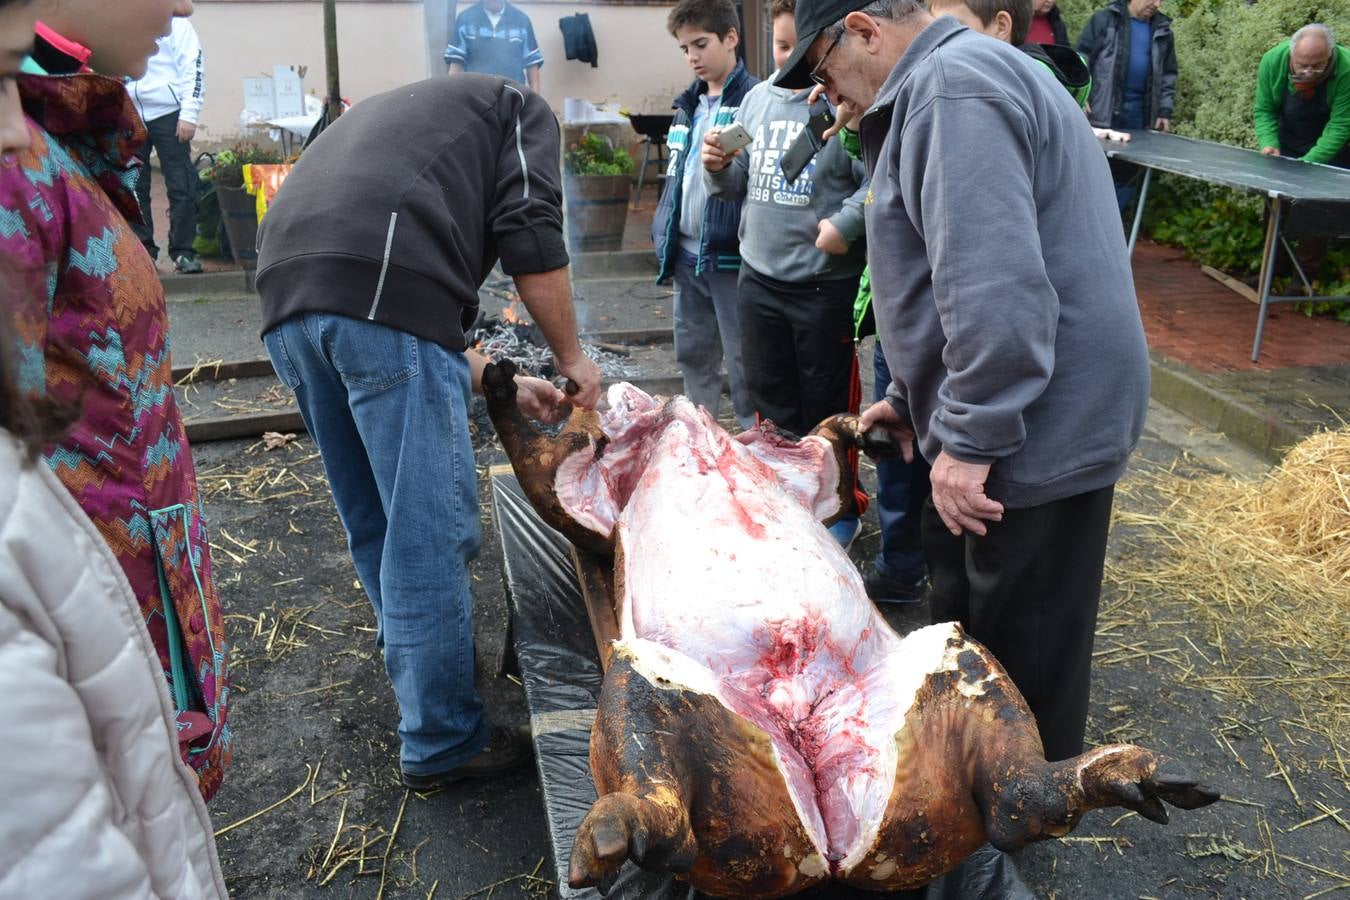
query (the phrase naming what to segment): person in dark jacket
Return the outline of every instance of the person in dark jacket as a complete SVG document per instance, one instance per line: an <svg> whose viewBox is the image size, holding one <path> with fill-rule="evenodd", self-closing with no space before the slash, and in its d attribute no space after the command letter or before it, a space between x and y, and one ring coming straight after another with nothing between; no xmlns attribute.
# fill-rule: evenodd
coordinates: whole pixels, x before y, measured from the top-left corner
<svg viewBox="0 0 1350 900"><path fill-rule="evenodd" d="M1157 11L1160 0L1118 0L1092 16L1079 39L1077 49L1088 61L1092 82L1087 110L1093 127L1123 132L1151 129L1170 132L1176 90L1177 64L1171 20ZM1111 165L1119 209L1123 212L1136 193L1142 170L1137 166L1112 160Z"/></svg>
<svg viewBox="0 0 1350 900"><path fill-rule="evenodd" d="M478 313L478 289L499 259L556 357L558 372L579 386L573 402L592 408L599 398L600 372L578 346L563 231L559 126L543 97L495 76L466 74L404 86L359 103L324 131L298 162L272 202L260 228L257 286L262 301L263 339L278 376L295 394L308 429L318 445L361 581L376 611L377 637L400 708L401 768L404 785L422 790L468 777L494 777L529 761L529 732L489 724L475 686L469 563L480 546L477 480L468 424L470 392L479 388L484 358L466 347L465 333ZM564 395L541 379L517 378L522 406L534 418L554 420Z"/></svg>
<svg viewBox="0 0 1350 900"><path fill-rule="evenodd" d="M705 132L731 124L747 91L758 82L737 57L739 16L731 0L680 0L668 16L668 26L697 78L673 103L676 114L667 137L670 158L663 192L653 219L653 240L659 264L658 284L674 279L674 344L685 395L717 416L722 388L722 367L725 362L735 416L743 428L754 424L754 410L742 373L742 347L738 313L739 227L742 200L709 196L698 153Z"/></svg>
<svg viewBox="0 0 1350 900"><path fill-rule="evenodd" d="M1092 89L1089 100L1089 116L1093 126L1123 131L1151 129L1169 132L1174 108L1178 67L1170 18L1158 12L1159 0L1118 0L1092 16L1079 39L1076 49L1087 58L1092 80Z"/></svg>

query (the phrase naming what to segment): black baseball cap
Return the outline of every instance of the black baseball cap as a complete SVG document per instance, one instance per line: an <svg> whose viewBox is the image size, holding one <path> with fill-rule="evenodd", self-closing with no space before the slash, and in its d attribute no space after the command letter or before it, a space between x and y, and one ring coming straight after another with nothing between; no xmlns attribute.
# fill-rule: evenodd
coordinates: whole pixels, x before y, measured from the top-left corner
<svg viewBox="0 0 1350 900"><path fill-rule="evenodd" d="M799 0L796 7L795 18L798 41L794 51L774 81L775 85L793 90L810 87L812 83L809 77L812 66L807 64L806 53L823 30L837 22L851 12L862 9L870 4L873 0Z"/></svg>

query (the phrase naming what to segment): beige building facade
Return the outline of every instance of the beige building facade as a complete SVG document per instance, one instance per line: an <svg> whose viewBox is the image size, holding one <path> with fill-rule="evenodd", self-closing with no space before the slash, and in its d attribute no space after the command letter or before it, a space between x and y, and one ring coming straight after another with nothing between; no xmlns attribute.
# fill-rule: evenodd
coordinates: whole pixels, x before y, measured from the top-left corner
<svg viewBox="0 0 1350 900"><path fill-rule="evenodd" d="M671 4L638 5L597 2L528 2L517 4L531 18L545 62L542 72L542 92L561 117L565 97L579 97L596 103L616 101L631 112L666 112L675 96L693 77L664 25ZM304 90L322 97L326 82L323 45L322 4L319 0L197 0L192 20L203 44L208 84L198 141L208 146L234 142L242 137L266 137L241 128L240 114L244 106L243 78L270 74L275 65L306 66ZM352 102L446 71L442 59L452 14L448 0L338 0L337 9L341 93ZM598 47L599 68L565 58L558 19L579 12L589 14Z"/></svg>

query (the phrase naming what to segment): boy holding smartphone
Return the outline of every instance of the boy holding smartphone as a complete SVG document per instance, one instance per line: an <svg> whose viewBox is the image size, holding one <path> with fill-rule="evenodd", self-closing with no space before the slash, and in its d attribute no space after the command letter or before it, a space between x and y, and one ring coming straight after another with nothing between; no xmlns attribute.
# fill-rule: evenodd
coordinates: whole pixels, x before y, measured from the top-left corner
<svg viewBox="0 0 1350 900"><path fill-rule="evenodd" d="M866 191L864 166L849 158L837 141L827 143L793 181L779 167L795 140L823 113L807 100L808 91L796 92L773 86L770 79L749 90L736 115L736 123L749 132L753 142L743 149L722 142L723 130L714 127L704 137L701 152L709 196L743 203L739 234L742 262L738 285L738 309L743 336L742 355L747 388L756 414L795 434L806 434L825 417L856 407L852 307L865 261L863 207ZM796 46L795 0L771 0L774 63L781 67ZM850 545L861 525L855 516L839 520L831 530L844 546Z"/></svg>
<svg viewBox="0 0 1350 900"><path fill-rule="evenodd" d="M663 190L653 221L653 240L659 263L658 284L674 278L674 346L686 396L716 416L719 409L725 363L735 417L743 429L754 424L754 413L742 374L741 331L737 314L736 278L741 262L738 237L741 200L709 196L697 152L707 131L730 124L747 91L757 82L738 58L738 13L731 0L680 0L669 14L667 26L697 78L672 104L677 112L667 137L670 159Z"/></svg>

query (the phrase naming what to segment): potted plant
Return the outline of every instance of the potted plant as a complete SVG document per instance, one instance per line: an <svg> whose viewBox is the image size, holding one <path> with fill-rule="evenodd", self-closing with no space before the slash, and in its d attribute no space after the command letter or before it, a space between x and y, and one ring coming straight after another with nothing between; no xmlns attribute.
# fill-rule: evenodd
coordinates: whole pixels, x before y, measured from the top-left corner
<svg viewBox="0 0 1350 900"><path fill-rule="evenodd" d="M604 137L594 133L586 133L568 148L564 158L566 218L572 248L577 251L618 250L622 244L634 165L633 159L624 148L617 147Z"/></svg>
<svg viewBox="0 0 1350 900"><path fill-rule="evenodd" d="M250 144L236 144L233 148L216 153L211 164L202 171L200 177L213 186L232 253L236 262L249 274L257 268L257 226L256 199L244 189L243 165L258 163L280 163L284 160L278 151Z"/></svg>

